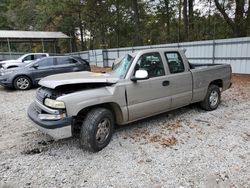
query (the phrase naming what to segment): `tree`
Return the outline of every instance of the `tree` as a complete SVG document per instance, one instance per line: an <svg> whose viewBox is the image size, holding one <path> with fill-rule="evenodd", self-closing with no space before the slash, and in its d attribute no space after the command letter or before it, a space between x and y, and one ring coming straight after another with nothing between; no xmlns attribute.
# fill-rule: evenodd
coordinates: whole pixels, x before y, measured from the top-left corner
<svg viewBox="0 0 250 188"><path fill-rule="evenodd" d="M183 36L185 36L185 40L188 40L189 34L189 30L188 25L189 27L188 20L188 13L187 15L188 10L187 12L188 7L187 2L188 2L187 0L183 0L183 16L184 30L185 35Z"/></svg>
<svg viewBox="0 0 250 188"><path fill-rule="evenodd" d="M250 22L250 0L248 0L248 8L245 12L245 7L247 3L247 1L242 0L224 1L221 3L220 4L219 0L214 0L216 6L219 11L222 15L225 20L232 30L235 37L243 37L247 36L247 29L249 28ZM234 13L235 16L232 18L229 16L227 12Z"/></svg>
<svg viewBox="0 0 250 188"><path fill-rule="evenodd" d="M8 10L9 1L5 0L2 0L0 3L0 29L11 29L10 25L11 26L10 20L9 22L8 17L6 13Z"/></svg>

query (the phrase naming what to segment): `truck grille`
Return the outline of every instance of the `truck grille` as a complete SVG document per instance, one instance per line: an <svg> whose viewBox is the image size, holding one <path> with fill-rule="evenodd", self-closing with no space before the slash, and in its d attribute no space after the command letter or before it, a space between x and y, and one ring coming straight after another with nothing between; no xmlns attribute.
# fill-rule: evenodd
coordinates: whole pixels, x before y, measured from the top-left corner
<svg viewBox="0 0 250 188"><path fill-rule="evenodd" d="M36 99L43 104L43 102L45 98L45 96L43 92L42 93L42 88L39 88L36 95Z"/></svg>
<svg viewBox="0 0 250 188"><path fill-rule="evenodd" d="M42 87L38 89L37 91L36 98L39 102L43 104L45 98L48 98L55 99L61 95L54 90L48 88Z"/></svg>

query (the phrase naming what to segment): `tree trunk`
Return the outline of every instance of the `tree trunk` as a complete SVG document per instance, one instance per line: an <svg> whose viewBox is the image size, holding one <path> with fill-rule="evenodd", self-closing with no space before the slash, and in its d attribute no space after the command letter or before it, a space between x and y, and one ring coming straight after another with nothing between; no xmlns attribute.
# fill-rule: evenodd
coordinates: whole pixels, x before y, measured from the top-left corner
<svg viewBox="0 0 250 188"><path fill-rule="evenodd" d="M188 35L189 37L188 28L188 22L187 7L187 0L183 0L183 16L184 30L185 34L184 32L184 40L187 41L188 41Z"/></svg>
<svg viewBox="0 0 250 188"><path fill-rule="evenodd" d="M193 27L194 29L193 14L193 0L188 0L188 9L189 15L188 13L189 18L188 22L189 26L188 25L189 31L189 40L190 38L192 39L194 38Z"/></svg>
<svg viewBox="0 0 250 188"><path fill-rule="evenodd" d="M243 37L247 35L246 26L244 16L244 9L245 1L243 0L236 0L236 4L235 19L235 33L237 37Z"/></svg>
<svg viewBox="0 0 250 188"><path fill-rule="evenodd" d="M170 30L170 19L169 4L169 0L164 0L166 13L166 17L167 31L167 40L169 40Z"/></svg>
<svg viewBox="0 0 250 188"><path fill-rule="evenodd" d="M116 29L117 43L117 48L121 47L120 46L120 9L119 2L120 1L116 0L116 20L117 18L116 22L117 21L116 25Z"/></svg>
<svg viewBox="0 0 250 188"><path fill-rule="evenodd" d="M134 44L137 45L143 45L141 33L140 28L141 30L140 21L140 17L139 13L138 0L132 0L134 13L135 19L135 40Z"/></svg>
<svg viewBox="0 0 250 188"><path fill-rule="evenodd" d="M79 27L80 31L81 45L81 49L83 52L84 48L84 44L83 31L82 21L81 17L81 13L79 10Z"/></svg>
<svg viewBox="0 0 250 188"><path fill-rule="evenodd" d="M179 8L178 12L179 10L178 23L178 44L180 42L181 34L181 19L182 15L181 11L182 5L182 0L179 0L179 5L178 10Z"/></svg>

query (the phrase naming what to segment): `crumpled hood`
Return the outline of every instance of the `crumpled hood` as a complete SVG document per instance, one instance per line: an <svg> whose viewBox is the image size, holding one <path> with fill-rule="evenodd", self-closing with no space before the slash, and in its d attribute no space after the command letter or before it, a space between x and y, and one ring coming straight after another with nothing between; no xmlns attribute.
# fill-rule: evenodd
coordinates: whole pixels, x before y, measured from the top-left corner
<svg viewBox="0 0 250 188"><path fill-rule="evenodd" d="M82 72L78 72L68 73L58 74L50 76L44 78L39 81L39 85L49 88L54 89L59 86L76 84L93 83L108 83L113 84L118 82L119 78L112 76L108 74L96 73L84 71Z"/></svg>

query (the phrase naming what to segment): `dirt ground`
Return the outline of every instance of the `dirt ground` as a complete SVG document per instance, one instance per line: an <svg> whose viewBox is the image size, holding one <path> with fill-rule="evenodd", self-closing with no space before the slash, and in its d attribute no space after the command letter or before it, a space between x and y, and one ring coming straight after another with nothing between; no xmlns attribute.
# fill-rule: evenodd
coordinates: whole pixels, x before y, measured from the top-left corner
<svg viewBox="0 0 250 188"><path fill-rule="evenodd" d="M227 187L250 187L250 76L233 75L233 87L222 94L222 102L216 111L207 112L200 109L198 105L192 105L140 121L117 129L109 145L103 150L97 153L90 153L79 148L79 144L76 138L55 141L32 126L26 115L28 106L34 100L36 89L22 91L6 90L0 86L0 187L67 187L156 187L203 187L207 188L218 187L222 188ZM92 66L92 70L102 72L103 70Z"/></svg>
<svg viewBox="0 0 250 188"><path fill-rule="evenodd" d="M91 65L91 71L94 72L100 73L109 72L111 71L111 68L98 67L94 65Z"/></svg>

